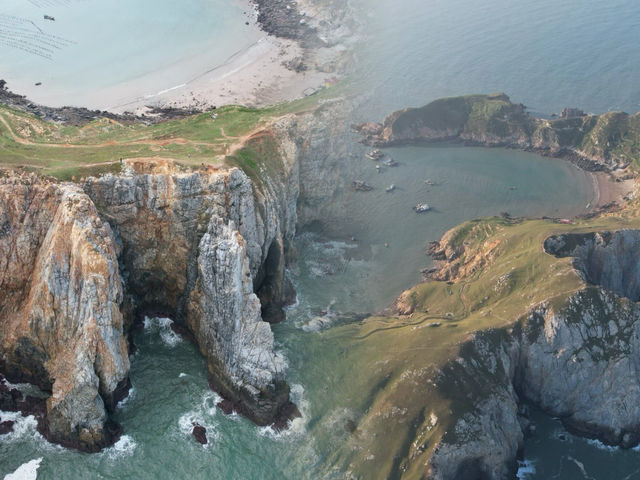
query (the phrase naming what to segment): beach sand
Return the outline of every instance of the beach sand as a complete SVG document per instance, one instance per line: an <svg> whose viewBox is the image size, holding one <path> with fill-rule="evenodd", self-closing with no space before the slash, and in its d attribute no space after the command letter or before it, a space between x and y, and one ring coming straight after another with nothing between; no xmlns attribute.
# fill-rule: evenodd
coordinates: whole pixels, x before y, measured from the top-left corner
<svg viewBox="0 0 640 480"><path fill-rule="evenodd" d="M166 89L155 94L137 98L122 104L110 106L106 109L115 113L131 112L144 113L146 106L207 109L216 106L235 104L256 107L269 105L302 97L320 88L331 75L311 69L299 73L287 68L284 64L296 58L304 58L304 51L296 42L280 39L266 34L248 47L231 55L226 61L219 65L212 66L199 75L178 86Z"/></svg>
<svg viewBox="0 0 640 480"><path fill-rule="evenodd" d="M617 181L615 176L611 174L603 172L592 172L591 175L594 185L594 195L591 201L591 209L597 209L605 206L613 202L622 204L625 197L632 193L635 188L635 179L628 179Z"/></svg>

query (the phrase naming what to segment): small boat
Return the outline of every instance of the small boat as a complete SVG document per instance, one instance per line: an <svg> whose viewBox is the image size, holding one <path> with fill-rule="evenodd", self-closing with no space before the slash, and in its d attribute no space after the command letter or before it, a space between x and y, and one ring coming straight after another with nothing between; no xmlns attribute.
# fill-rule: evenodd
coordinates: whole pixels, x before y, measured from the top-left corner
<svg viewBox="0 0 640 480"><path fill-rule="evenodd" d="M427 179L423 182L427 185L432 186L436 186L437 184L437 183L430 179Z"/></svg>
<svg viewBox="0 0 640 480"><path fill-rule="evenodd" d="M373 187L363 181L357 181L357 180L352 182L352 187L357 191L369 191L373 189Z"/></svg>
<svg viewBox="0 0 640 480"><path fill-rule="evenodd" d="M399 163L392 158L390 157L383 162L384 164L385 165L389 167L394 167L398 165Z"/></svg>
<svg viewBox="0 0 640 480"><path fill-rule="evenodd" d="M413 206L414 211L418 213L421 213L429 211L432 208L426 203L418 203L414 208Z"/></svg>
<svg viewBox="0 0 640 480"><path fill-rule="evenodd" d="M51 21L55 21L55 18L53 16L45 15L44 14L44 19L47 20Z"/></svg>
<svg viewBox="0 0 640 480"><path fill-rule="evenodd" d="M379 149L375 149L364 155L368 158L372 160L377 161L381 159L384 155Z"/></svg>
<svg viewBox="0 0 640 480"><path fill-rule="evenodd" d="M396 188L395 184L392 184L388 186L385 190L387 192L391 192L395 190Z"/></svg>

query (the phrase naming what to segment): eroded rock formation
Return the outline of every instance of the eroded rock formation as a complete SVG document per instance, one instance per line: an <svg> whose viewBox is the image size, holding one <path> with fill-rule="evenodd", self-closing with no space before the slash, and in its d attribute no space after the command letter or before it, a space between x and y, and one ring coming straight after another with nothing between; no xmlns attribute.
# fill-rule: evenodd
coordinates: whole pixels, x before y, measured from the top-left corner
<svg viewBox="0 0 640 480"><path fill-rule="evenodd" d="M129 363L121 309L123 291L118 269L118 251L110 225L100 218L91 200L76 186L50 184L32 177L0 178L0 367L10 380L30 382L51 393L46 406L45 433L51 440L87 450L96 450L114 441L112 432L105 428L108 409L113 407L120 390L127 379Z"/></svg>
<svg viewBox="0 0 640 480"><path fill-rule="evenodd" d="M574 257L574 266L589 285L557 304L545 303L534 308L511 327L478 333L463 347L459 356L441 370L437 387L457 406L473 398L472 406L462 407L453 429L442 437L430 460L430 479L473 478L502 479L512 478L517 450L521 445L528 420L520 416L520 404L526 401L561 419L566 428L579 435L598 439L607 444L630 448L640 443L640 306L637 302L636 270L640 264L637 247L638 231L625 230L614 232L557 235L545 240L545 250L553 255Z"/></svg>
<svg viewBox="0 0 640 480"><path fill-rule="evenodd" d="M290 240L295 222L295 190L290 201L285 171L281 184L273 181L255 196L251 181L239 169L180 172L174 165L162 164L147 172L148 165L132 165L132 174L87 180L84 186L51 183L32 177L7 177L0 183L0 288L0 338L2 369L11 380L31 382L50 393L43 432L54 441L93 452L115 440L106 421L127 381L128 367L127 332L135 318L149 311L166 314L190 328L208 362L214 385L256 423L269 424L294 411L289 401L289 389L283 377L284 360L274 352L273 335L268 324L262 321L261 304L253 289L269 291L269 302L281 302L284 267L284 244Z"/></svg>

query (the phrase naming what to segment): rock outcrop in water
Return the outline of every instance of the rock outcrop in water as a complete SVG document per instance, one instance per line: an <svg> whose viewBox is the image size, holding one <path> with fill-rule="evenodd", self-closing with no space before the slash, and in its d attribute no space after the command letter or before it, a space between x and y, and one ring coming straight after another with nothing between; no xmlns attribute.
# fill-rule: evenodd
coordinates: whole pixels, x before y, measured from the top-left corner
<svg viewBox="0 0 640 480"><path fill-rule="evenodd" d="M620 112L612 112L599 115L568 115L562 118L546 119L529 116L524 105L512 103L507 95L501 93L490 95L477 95L440 99L420 108L408 108L392 113L380 123L368 123L354 126L363 136L365 143L379 147L422 142L457 141L472 145L511 147L531 151L544 155L566 158L586 170L597 171L611 171L625 168L640 155L635 139L640 133L640 114L632 115Z"/></svg>

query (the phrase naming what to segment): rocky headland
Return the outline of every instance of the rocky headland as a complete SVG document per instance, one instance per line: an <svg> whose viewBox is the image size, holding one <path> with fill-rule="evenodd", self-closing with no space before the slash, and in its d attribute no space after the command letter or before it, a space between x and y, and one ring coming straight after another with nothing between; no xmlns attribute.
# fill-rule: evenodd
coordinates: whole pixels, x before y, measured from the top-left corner
<svg viewBox="0 0 640 480"><path fill-rule="evenodd" d="M498 93L490 95L473 95L440 99L420 108L408 108L392 113L380 123L367 123L353 126L363 137L363 143L379 147L426 142L461 142L468 145L514 148L530 151L543 155L566 159L589 171L620 171L629 166L640 154L635 140L640 133L640 114L632 115L622 112L611 112L599 115L587 115L576 109L567 109L562 116L549 119L538 118L528 114L524 105L512 103L505 93Z"/></svg>
<svg viewBox="0 0 640 480"><path fill-rule="evenodd" d="M114 442L120 433L109 419L116 405L127 394L131 330L146 315L167 315L196 342L208 362L211 386L225 399L224 408L238 411L260 425L273 424L282 429L298 411L291 402L285 376L285 361L275 349L270 323L284 319L282 308L291 298L292 290L283 277L298 219L298 207L301 185L309 192L326 189L321 166L333 157L326 141L339 135L328 131L325 115L348 114L335 103L301 116L288 116L250 137L239 154L230 158L228 166L189 168L170 160L126 160L120 173L87 178L72 184L30 174L5 171L0 178L0 305L0 369L10 382L27 382L38 386L47 398L45 411L38 412L40 430L49 440L86 451L96 451ZM312 214L310 207L302 210L310 222L331 199L323 199ZM258 171L234 167L250 158L259 165ZM4 405L14 410L30 411L8 401Z"/></svg>
<svg viewBox="0 0 640 480"><path fill-rule="evenodd" d="M382 353L388 345L403 345L392 354L383 353L375 360L363 353L353 354L359 361L373 364L371 383L365 387L377 392L374 401L364 408L356 432L339 452L337 464L344 466L355 479L381 472L382 476L397 478L462 479L513 479L526 435L536 434L527 412L530 404L560 419L570 432L626 449L640 443L640 383L638 379L640 301L638 201L635 188L617 209L560 223L552 219L531 220L506 217L475 220L455 227L428 248L436 266L427 270L425 282L403 293L391 310L356 330ZM449 141L475 145L517 148L573 161L583 169L611 173L615 179L634 179L637 166L638 115L619 113L585 115L579 111L566 111L560 118L542 119L529 116L523 106L512 104L503 93L438 100L420 109L406 109L392 114L380 124L370 123L355 126L366 144L379 147ZM396 453L392 460L383 453L390 449Z"/></svg>

